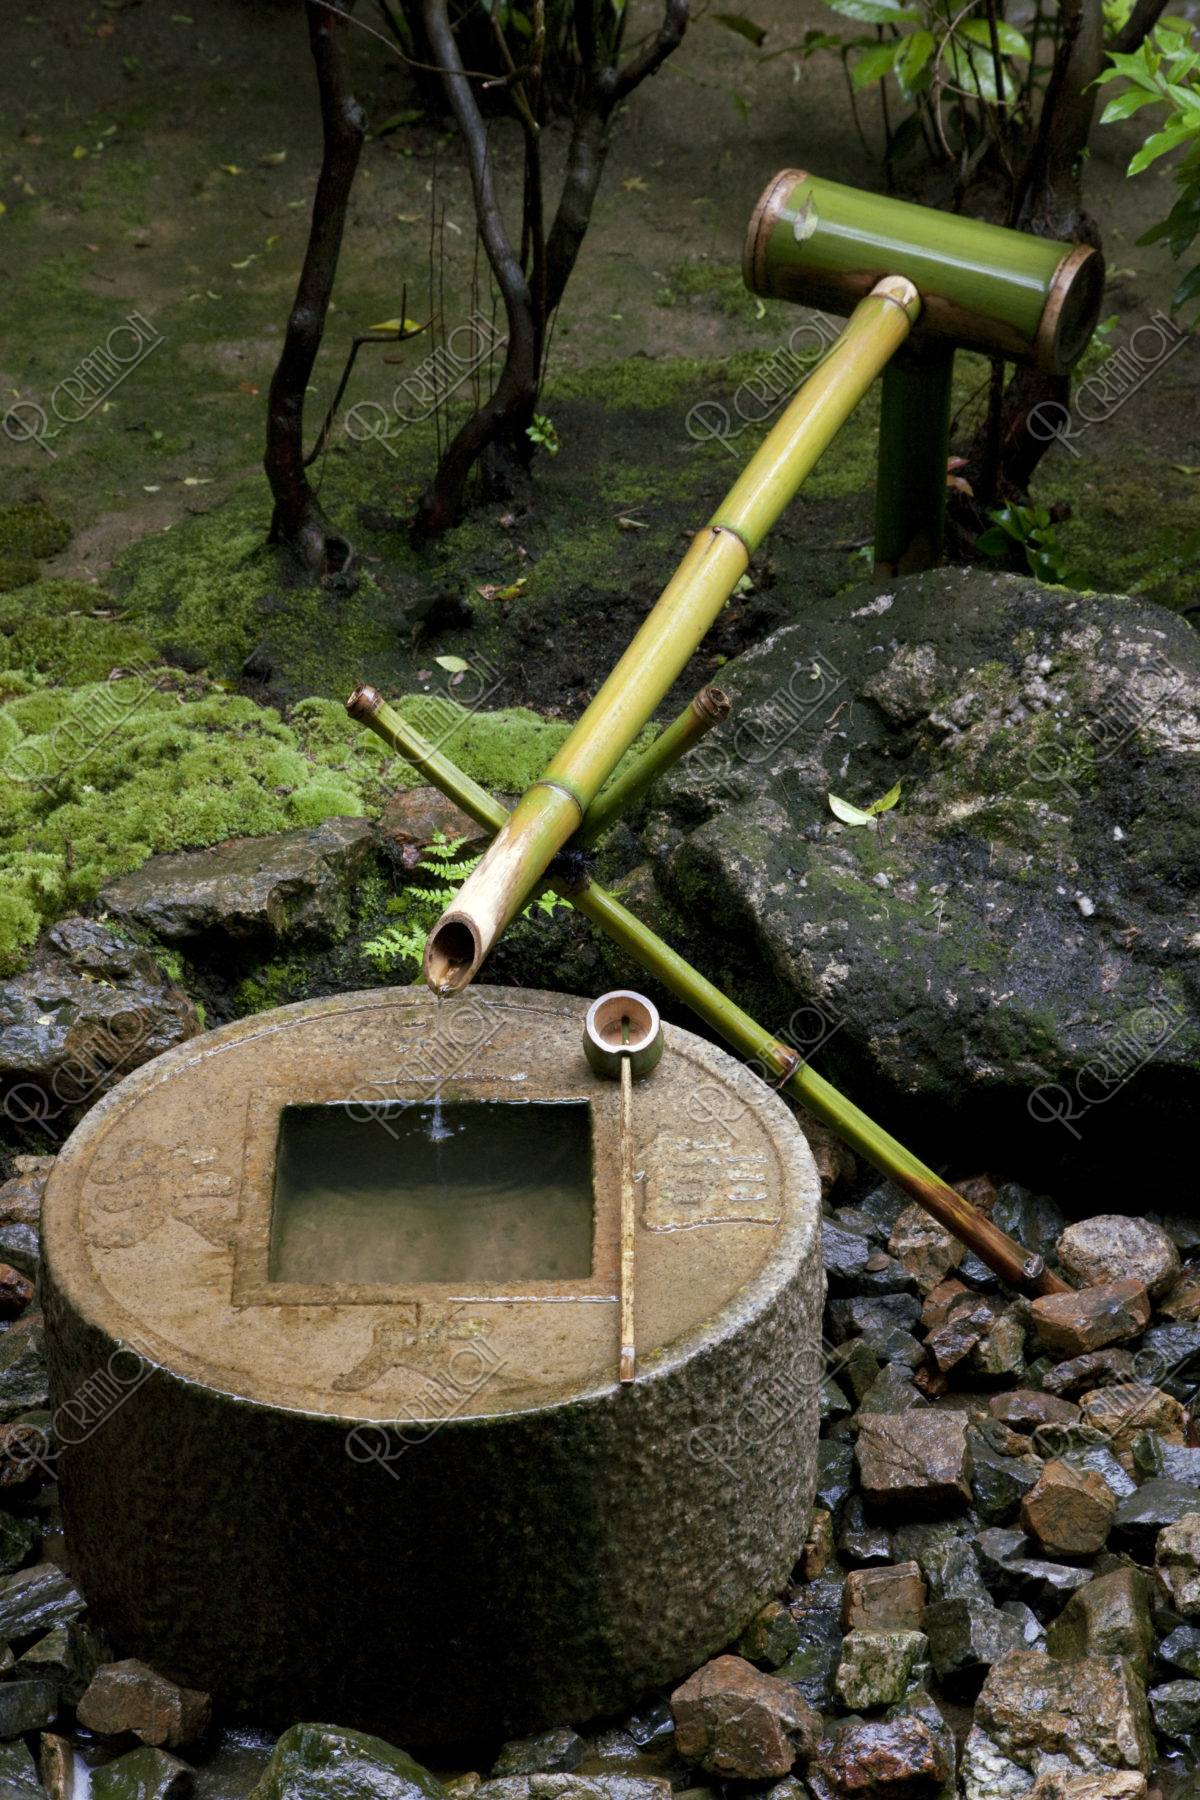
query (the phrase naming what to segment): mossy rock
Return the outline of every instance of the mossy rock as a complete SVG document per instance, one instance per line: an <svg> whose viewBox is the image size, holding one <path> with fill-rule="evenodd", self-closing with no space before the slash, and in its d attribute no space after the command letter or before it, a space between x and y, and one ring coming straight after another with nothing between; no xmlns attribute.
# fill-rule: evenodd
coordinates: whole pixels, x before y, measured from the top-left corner
<svg viewBox="0 0 1200 1800"><path fill-rule="evenodd" d="M1044 588L1030 579L975 570L941 570L811 603L803 623L787 627L723 672L739 725L678 766L662 785L648 830L663 888L689 926L689 946L707 975L734 985L739 997L907 1143L936 1145L941 1163L976 1160L980 1142L1001 1140L1014 1172L1082 1199L1096 1180L1146 1179L1146 1157L1165 1181L1195 1131L1200 1014L1191 901L1200 883L1200 768L1192 751L1200 694L1200 640L1184 622L1145 602ZM850 827L833 816L829 794L866 808L900 782L900 803L870 826Z"/></svg>
<svg viewBox="0 0 1200 1800"><path fill-rule="evenodd" d="M447 1800L444 1788L432 1774L410 1756L375 1736L330 1725L298 1724L285 1731L276 1744L267 1767L247 1800Z"/></svg>

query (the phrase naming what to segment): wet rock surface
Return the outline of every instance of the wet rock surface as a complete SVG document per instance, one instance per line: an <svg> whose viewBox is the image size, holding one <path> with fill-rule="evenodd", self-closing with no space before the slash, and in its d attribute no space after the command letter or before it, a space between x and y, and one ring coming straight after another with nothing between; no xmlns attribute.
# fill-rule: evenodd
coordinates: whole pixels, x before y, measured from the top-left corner
<svg viewBox="0 0 1200 1800"><path fill-rule="evenodd" d="M347 924L350 885L368 858L374 841L374 828L364 819L330 818L315 826L260 838L232 839L206 849L177 852L152 858L128 876L119 877L103 890L100 902L111 917L146 930L165 944L239 948L289 942L328 941Z"/></svg>
<svg viewBox="0 0 1200 1800"><path fill-rule="evenodd" d="M1041 591L1024 578L951 568L820 601L721 673L734 704L732 726L678 766L657 798L649 834L664 895L685 916L702 893L705 919L720 919L723 958L735 951L746 991L768 995L773 1030L795 1015L822 1044L821 1068L853 1091L886 1089L890 1124L920 1125L962 1157L983 1137L1004 1145L1010 1169L1084 1194L1093 1179L1170 1177L1194 1133L1200 1021L1184 896L1199 885L1193 847L1179 848L1178 820L1200 806L1200 771L1192 754L1200 731L1200 644L1189 626L1137 601ZM865 807L900 779L903 795L877 829L842 826L829 812L829 792ZM705 970L706 945L691 945Z"/></svg>
<svg viewBox="0 0 1200 1800"><path fill-rule="evenodd" d="M810 1754L820 1737L820 1718L789 1684L759 1671L743 1659L725 1655L706 1665L673 1693L671 1700L678 1753L708 1773L749 1780L789 1774L799 1753Z"/></svg>
<svg viewBox="0 0 1200 1800"><path fill-rule="evenodd" d="M4 1138L36 1148L41 1141L62 1139L81 1115L124 1075L201 1030L200 1018L192 1001L165 974L152 955L129 934L93 919L66 919L43 936L30 968L0 985L0 1124ZM26 1264L18 1259L0 1228L0 1257L29 1273Z"/></svg>
<svg viewBox="0 0 1200 1800"><path fill-rule="evenodd" d="M106 1664L97 1672L78 1704L79 1721L102 1736L118 1736L130 1731L149 1746L176 1748L194 1743L204 1735L211 1722L211 1704L208 1694L177 1686L135 1658Z"/></svg>

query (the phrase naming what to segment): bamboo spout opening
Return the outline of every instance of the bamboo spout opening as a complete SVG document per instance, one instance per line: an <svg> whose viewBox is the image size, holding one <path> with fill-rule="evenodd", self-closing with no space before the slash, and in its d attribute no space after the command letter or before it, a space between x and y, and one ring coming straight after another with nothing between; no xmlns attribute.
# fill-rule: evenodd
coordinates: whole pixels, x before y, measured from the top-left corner
<svg viewBox="0 0 1200 1800"><path fill-rule="evenodd" d="M467 919L450 914L443 917L427 940L424 959L424 970L427 983L436 992L442 994L460 991L468 984L483 957L483 946L475 924Z"/></svg>

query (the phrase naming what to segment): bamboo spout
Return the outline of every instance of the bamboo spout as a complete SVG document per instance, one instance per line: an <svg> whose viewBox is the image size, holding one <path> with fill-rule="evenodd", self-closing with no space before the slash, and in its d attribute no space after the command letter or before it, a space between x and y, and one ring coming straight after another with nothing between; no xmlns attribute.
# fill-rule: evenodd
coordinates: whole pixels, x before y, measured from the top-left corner
<svg viewBox="0 0 1200 1800"><path fill-rule="evenodd" d="M859 303L833 347L791 401L706 527L695 538L674 576L538 783L526 792L484 858L429 936L424 962L425 979L436 992L454 992L468 985L502 931L527 902L553 858L575 832L602 787L688 663L747 568L751 556L871 384L907 338L922 308L917 288L905 277L887 276Z"/></svg>

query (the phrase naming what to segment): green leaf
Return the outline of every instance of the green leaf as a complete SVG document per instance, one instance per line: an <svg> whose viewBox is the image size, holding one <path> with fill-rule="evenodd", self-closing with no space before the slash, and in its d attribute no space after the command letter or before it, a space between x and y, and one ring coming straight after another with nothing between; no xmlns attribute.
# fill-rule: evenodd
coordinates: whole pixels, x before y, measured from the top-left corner
<svg viewBox="0 0 1200 1800"><path fill-rule="evenodd" d="M998 42L1002 54L1028 60L1030 55L1030 45L1021 33L1003 20L996 20ZM961 35L991 51L991 34L988 21L973 19L965 22L958 28Z"/></svg>
<svg viewBox="0 0 1200 1800"><path fill-rule="evenodd" d="M900 799L902 782L898 780L893 787L880 799L872 803L869 809L871 814L877 816L894 808Z"/></svg>
<svg viewBox="0 0 1200 1800"><path fill-rule="evenodd" d="M1160 157L1177 148L1198 130L1195 124L1173 121L1162 130L1149 137L1131 160L1126 171L1128 176L1133 176L1142 171Z"/></svg>
<svg viewBox="0 0 1200 1800"><path fill-rule="evenodd" d="M1200 263L1187 273L1176 289L1171 302L1172 309L1177 310L1200 295Z"/></svg>
<svg viewBox="0 0 1200 1800"><path fill-rule="evenodd" d="M861 54L851 66L851 82L856 94L885 77L892 68L895 50L893 42L889 41L871 46Z"/></svg>
<svg viewBox="0 0 1200 1800"><path fill-rule="evenodd" d="M921 74L928 64L935 48L935 40L933 34L927 30L917 30L901 41L903 51L897 55L895 66L897 76L906 98L911 98L914 94Z"/></svg>
<svg viewBox="0 0 1200 1800"><path fill-rule="evenodd" d="M433 659L437 665L453 673L463 673L469 670L470 664L460 656L449 654L437 656Z"/></svg>
<svg viewBox="0 0 1200 1800"><path fill-rule="evenodd" d="M827 0L833 11L859 22L873 24L898 24L917 21L921 16L917 8L900 5L896 0Z"/></svg>
<svg viewBox="0 0 1200 1800"><path fill-rule="evenodd" d="M976 538L974 548L986 556L1007 556L1011 540L1007 533L998 526L992 526Z"/></svg>
<svg viewBox="0 0 1200 1800"><path fill-rule="evenodd" d="M716 13L712 15L714 21L749 42L757 48L761 47L768 35L767 30L745 16L734 13Z"/></svg>
<svg viewBox="0 0 1200 1800"><path fill-rule="evenodd" d="M1136 87L1132 87L1125 90L1107 104L1101 116L1100 123L1105 124L1116 122L1132 116L1135 112L1161 98L1157 93L1148 93Z"/></svg>
<svg viewBox="0 0 1200 1800"><path fill-rule="evenodd" d="M849 803L830 792L827 796L829 806L835 817L844 823L855 827L868 826L874 824L874 817L872 811L862 809Z"/></svg>

